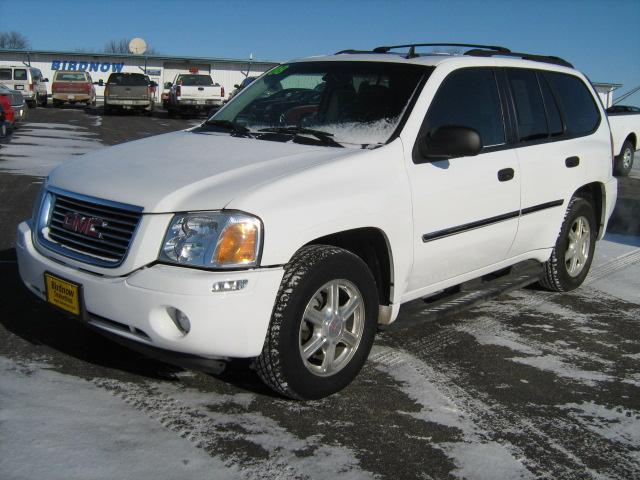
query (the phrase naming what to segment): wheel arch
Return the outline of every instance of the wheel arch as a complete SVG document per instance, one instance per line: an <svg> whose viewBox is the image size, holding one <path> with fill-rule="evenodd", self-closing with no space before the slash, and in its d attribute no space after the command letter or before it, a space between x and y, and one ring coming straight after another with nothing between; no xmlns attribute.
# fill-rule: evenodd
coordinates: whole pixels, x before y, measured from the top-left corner
<svg viewBox="0 0 640 480"><path fill-rule="evenodd" d="M636 132L632 132L625 138L625 142L629 140L632 144L635 151L638 147L637 143L637 139L635 133ZM623 144L624 146L624 141Z"/></svg>
<svg viewBox="0 0 640 480"><path fill-rule="evenodd" d="M581 186L572 196L584 198L590 202L593 205L596 217L598 221L598 240L603 238L606 228L606 189L604 184L600 182L594 182Z"/></svg>
<svg viewBox="0 0 640 480"><path fill-rule="evenodd" d="M362 259L369 268L375 280L378 291L380 305L390 306L392 297L393 279L393 258L389 240L387 236L381 229L374 227L363 227L354 229L332 233L312 240L305 245L330 245L345 249Z"/></svg>

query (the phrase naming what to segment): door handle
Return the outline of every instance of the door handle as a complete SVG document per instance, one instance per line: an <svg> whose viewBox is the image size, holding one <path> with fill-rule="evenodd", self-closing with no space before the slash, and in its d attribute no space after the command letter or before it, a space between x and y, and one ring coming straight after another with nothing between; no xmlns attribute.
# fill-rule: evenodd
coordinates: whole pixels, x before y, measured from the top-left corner
<svg viewBox="0 0 640 480"><path fill-rule="evenodd" d="M580 162L580 158L577 156L572 156L565 159L565 164L567 168L572 168L578 166Z"/></svg>
<svg viewBox="0 0 640 480"><path fill-rule="evenodd" d="M511 168L507 168L499 170L497 175L500 182L503 182L508 181L514 178L514 170Z"/></svg>

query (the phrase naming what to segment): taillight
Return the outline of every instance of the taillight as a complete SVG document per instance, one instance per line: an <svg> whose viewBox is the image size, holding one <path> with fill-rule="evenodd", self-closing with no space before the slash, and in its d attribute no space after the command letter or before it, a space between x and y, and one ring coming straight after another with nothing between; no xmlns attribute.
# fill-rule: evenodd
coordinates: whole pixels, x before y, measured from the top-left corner
<svg viewBox="0 0 640 480"><path fill-rule="evenodd" d="M180 97L181 95L181 88L178 84L178 86L176 86L176 97Z"/></svg>
<svg viewBox="0 0 640 480"><path fill-rule="evenodd" d="M89 83L85 84L84 83L84 88L87 93L90 93L91 91L91 86L92 88L91 84L87 84Z"/></svg>
<svg viewBox="0 0 640 480"><path fill-rule="evenodd" d="M29 84L29 89L30 91L34 91L34 86L33 84Z"/></svg>
<svg viewBox="0 0 640 480"><path fill-rule="evenodd" d="M104 91L103 96L106 97L109 95L109 88L107 87L105 87Z"/></svg>
<svg viewBox="0 0 640 480"><path fill-rule="evenodd" d="M224 97L225 95L225 91L224 86L221 86L221 97Z"/></svg>

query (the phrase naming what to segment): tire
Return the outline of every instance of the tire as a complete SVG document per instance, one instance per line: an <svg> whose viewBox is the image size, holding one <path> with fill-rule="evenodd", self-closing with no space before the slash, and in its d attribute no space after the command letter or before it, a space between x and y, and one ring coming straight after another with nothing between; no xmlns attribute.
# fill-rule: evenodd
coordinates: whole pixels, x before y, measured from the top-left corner
<svg viewBox="0 0 640 480"><path fill-rule="evenodd" d="M615 158L614 175L619 176L628 176L632 168L633 164L635 150L633 145L630 140L625 140L622 147L620 155Z"/></svg>
<svg viewBox="0 0 640 480"><path fill-rule="evenodd" d="M6 124L4 121L0 120L0 138L4 138L6 137L8 132Z"/></svg>
<svg viewBox="0 0 640 480"><path fill-rule="evenodd" d="M112 108L109 106L105 104L104 106L104 110L103 111L105 116L111 115L112 113Z"/></svg>
<svg viewBox="0 0 640 480"><path fill-rule="evenodd" d="M573 197L568 205L560 232L550 258L544 265L544 272L539 282L541 286L548 290L558 292L570 291L579 287L587 277L594 253L598 226L592 204L586 199L579 197Z"/></svg>
<svg viewBox="0 0 640 480"><path fill-rule="evenodd" d="M59 100L53 99L53 107L56 108L60 108L63 104L64 102Z"/></svg>
<svg viewBox="0 0 640 480"><path fill-rule="evenodd" d="M46 108L47 107L48 99L47 95L44 95L41 100L40 106L41 104L41 106Z"/></svg>
<svg viewBox="0 0 640 480"><path fill-rule="evenodd" d="M367 265L357 256L343 249L331 246L314 245L301 248L285 267L285 273L279 289L262 353L255 360L255 369L264 383L276 392L293 399L316 399L328 396L346 387L358 374L367 358L373 343L377 327L378 297L375 281ZM332 316L331 298L337 298L338 311L350 304L353 311L342 316ZM307 356L302 353L305 346L308 350Z"/></svg>

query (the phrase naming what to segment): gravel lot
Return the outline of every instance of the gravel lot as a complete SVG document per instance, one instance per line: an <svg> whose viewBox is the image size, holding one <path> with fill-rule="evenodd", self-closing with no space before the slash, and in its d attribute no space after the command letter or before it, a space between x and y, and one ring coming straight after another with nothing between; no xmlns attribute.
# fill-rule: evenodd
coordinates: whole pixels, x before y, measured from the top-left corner
<svg viewBox="0 0 640 480"><path fill-rule="evenodd" d="M38 108L10 140L0 142L0 379L0 476L4 479L157 479L288 479L292 478L469 479L559 478L566 479L640 479L640 158L632 175L620 183L620 200L607 238L598 244L594 264L585 286L570 294L551 294L529 287L501 296L465 312L441 320L381 332L363 372L349 388L326 400L301 403L278 398L264 387L246 361L233 362L209 373L181 369L131 352L55 312L31 296L20 284L13 246L15 226L27 216L44 174L74 154L194 125L197 119L170 119L161 111L150 118L134 116L102 116L100 109Z"/></svg>

